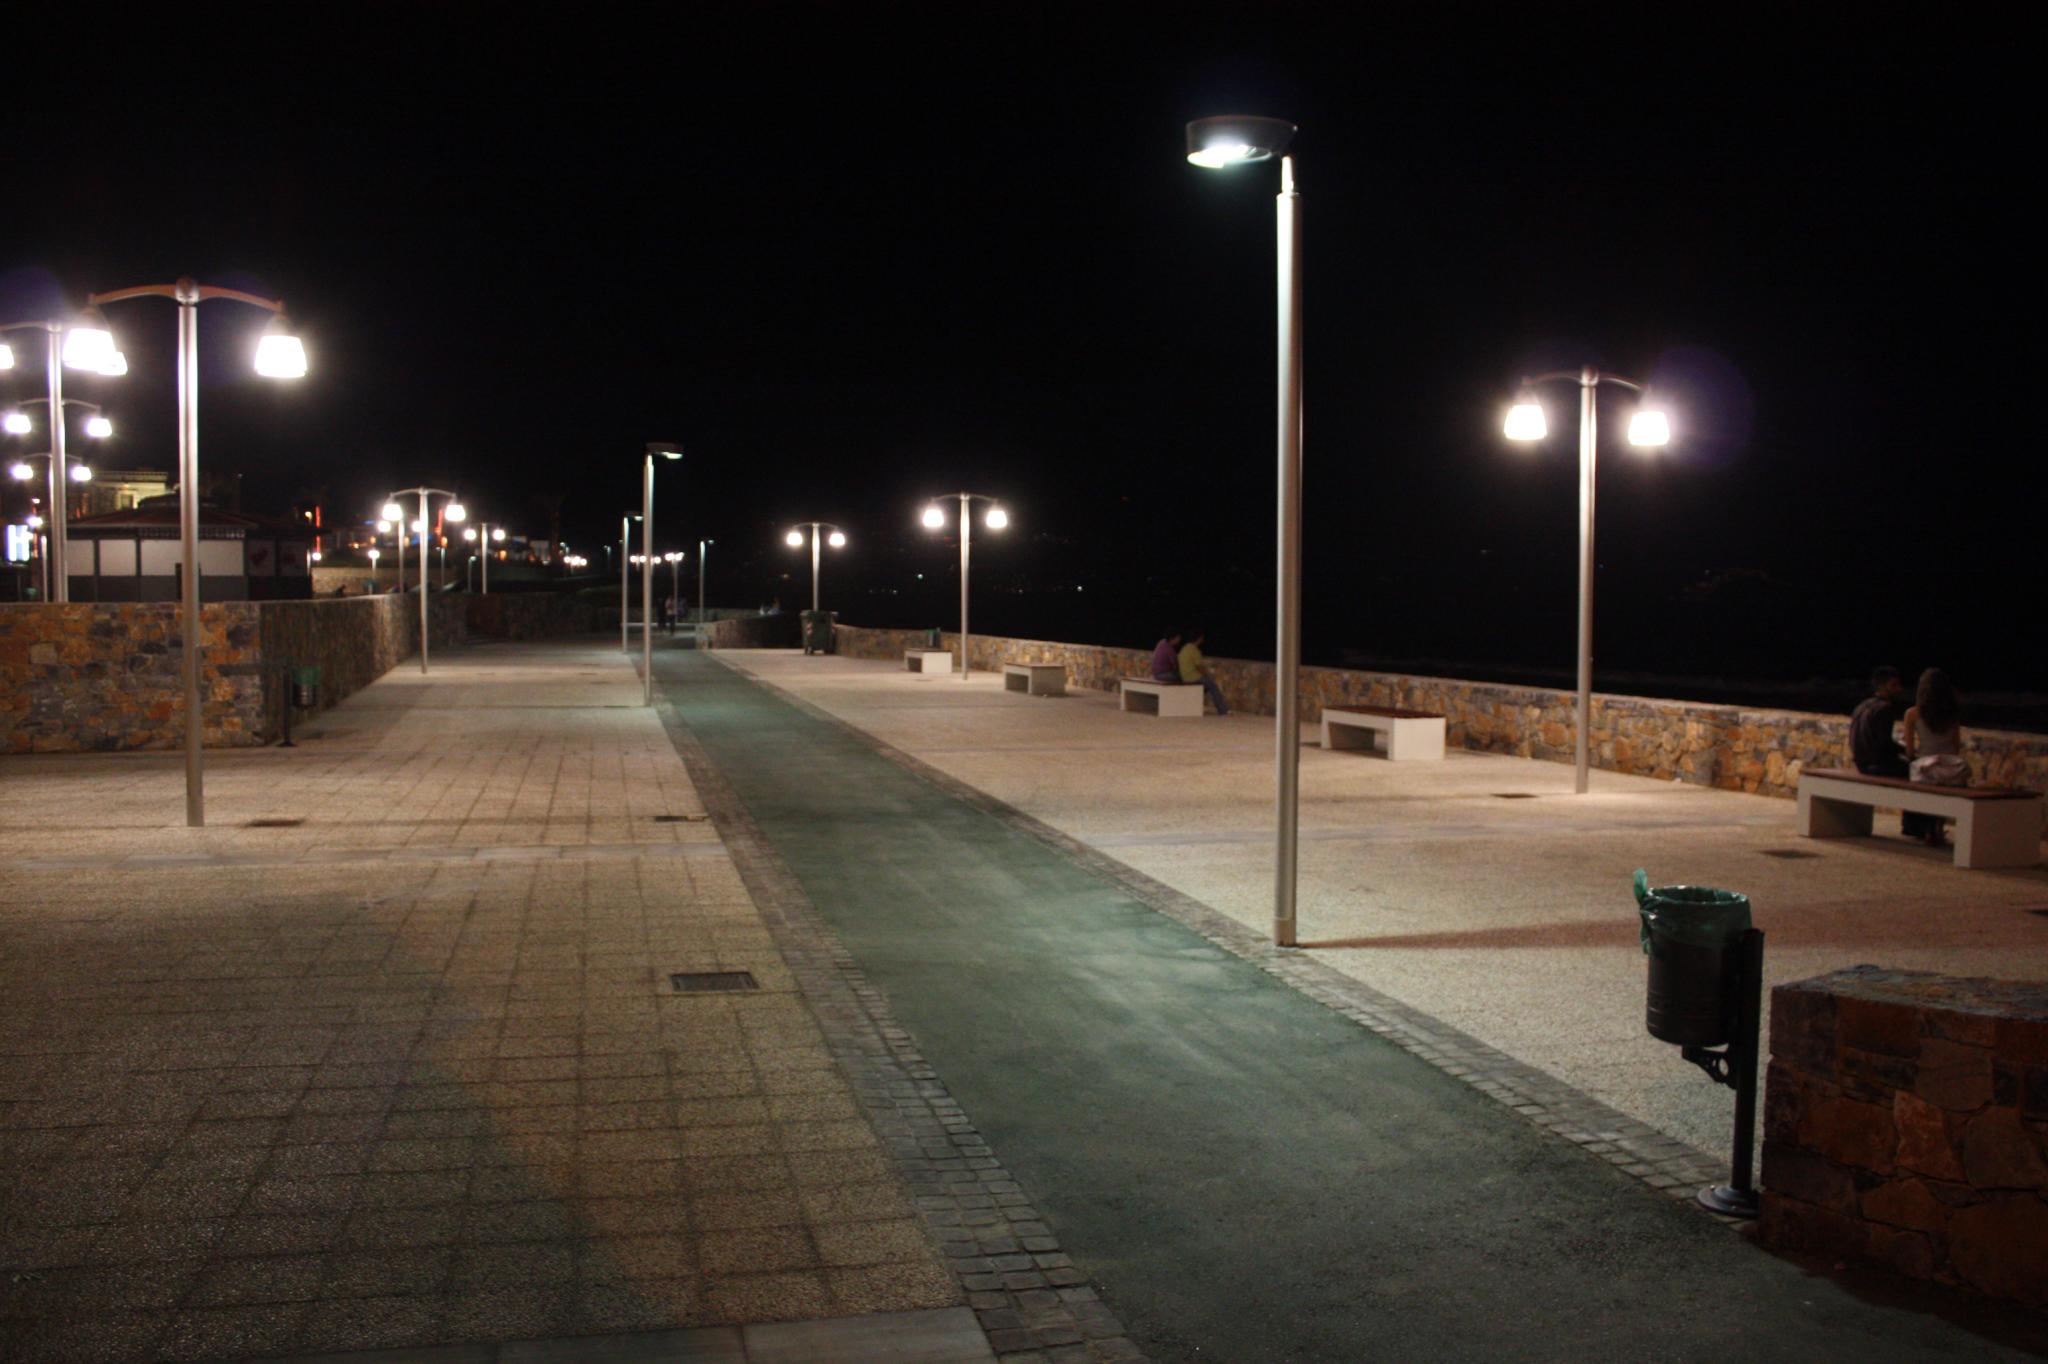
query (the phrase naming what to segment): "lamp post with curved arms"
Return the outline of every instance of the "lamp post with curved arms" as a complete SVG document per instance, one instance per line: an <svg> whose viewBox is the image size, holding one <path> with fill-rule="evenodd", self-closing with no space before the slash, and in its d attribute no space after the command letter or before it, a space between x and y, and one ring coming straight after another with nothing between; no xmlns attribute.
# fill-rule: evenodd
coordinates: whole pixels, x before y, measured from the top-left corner
<svg viewBox="0 0 2048 1364"><path fill-rule="evenodd" d="M74 401L63 397L63 370L69 368L115 377L126 373L127 364L98 310L90 307L76 319L56 319L0 324L0 335L17 330L42 330L46 335L46 396L42 399L53 413ZM66 486L69 481L64 422L52 421L48 477L50 512L45 567L50 576L45 601L68 602L68 555ZM0 342L0 369L12 369L15 363L12 347Z"/></svg>
<svg viewBox="0 0 2048 1364"><path fill-rule="evenodd" d="M652 636L653 622L652 585L654 554L652 544L652 524L656 457L671 461L680 461L685 453L680 444L672 441L650 441L645 444L643 476L642 543L642 646L643 704L652 706Z"/></svg>
<svg viewBox="0 0 2048 1364"><path fill-rule="evenodd" d="M630 574L633 556L630 551L630 530L632 521L640 518L638 513L623 513L619 559L621 578L621 643L622 653L628 652L630 648Z"/></svg>
<svg viewBox="0 0 2048 1364"><path fill-rule="evenodd" d="M675 636L676 618L679 614L681 605L679 581L680 564L686 557L686 553L682 551L665 552L661 557L664 561L669 563L671 568L671 589L668 616L670 637Z"/></svg>
<svg viewBox="0 0 2048 1364"><path fill-rule="evenodd" d="M700 542L697 626L697 633L693 635L693 645L699 643L699 637L705 623L705 586L709 547L715 543L715 539L703 538Z"/></svg>
<svg viewBox="0 0 2048 1364"><path fill-rule="evenodd" d="M992 530L1000 531L1008 525L1009 517L996 498L990 495L962 491L942 496L957 497L959 504L961 582L960 605L961 678L963 682L969 680L969 589L972 500L982 500L990 504L985 516L985 525ZM922 524L929 529L942 529L946 523L945 513L934 498L922 515Z"/></svg>
<svg viewBox="0 0 2048 1364"><path fill-rule="evenodd" d="M1579 386L1580 533L1575 766L1574 793L1584 794L1589 790L1595 499L1597 475L1597 390L1605 382L1642 393L1645 399L1631 418L1626 436L1631 446L1660 447L1670 443L1670 429L1667 414L1649 405L1645 384L1586 365L1577 371L1555 371L1523 379L1517 398L1504 422L1504 436L1519 442L1542 441L1547 431L1544 414L1533 393L1535 385L1550 382L1573 382Z"/></svg>
<svg viewBox="0 0 2048 1364"><path fill-rule="evenodd" d="M1299 791L1299 640L1301 561L1302 392L1302 331L1299 206L1294 157L1285 152L1298 128L1285 120L1254 116L1225 116L1198 120L1187 125L1187 161L1205 169L1222 169L1280 158L1280 188L1277 201L1278 463L1278 573L1275 677L1276 765L1276 859L1273 933L1276 946L1295 946Z"/></svg>
<svg viewBox="0 0 2048 1364"><path fill-rule="evenodd" d="M420 486L396 490L390 495L383 510L387 517L399 521L400 544L403 545L402 509L395 499L402 494L416 494L419 502L418 515L413 524L419 536L418 551L420 599L419 610L420 642L420 670L423 675L429 671L429 620L427 568L427 539L431 523L429 516L429 498L436 495L445 497L444 513L448 521L460 523L466 519L466 510L454 492L438 488ZM400 587L403 588L402 557L400 571Z"/></svg>
<svg viewBox="0 0 2048 1364"><path fill-rule="evenodd" d="M204 825L202 742L204 721L200 688L202 643L198 549L199 484L197 309L202 302L235 301L264 309L273 315L255 350L252 364L259 375L270 378L301 378L308 370L302 342L286 327L284 303L243 291L200 284L188 277L171 284L147 285L92 294L87 301L94 307L141 297L164 297L178 305L178 410L179 482L182 568L181 635L184 667L187 824L195 828Z"/></svg>
<svg viewBox="0 0 2048 1364"><path fill-rule="evenodd" d="M482 564L480 593L488 596L488 566L492 543L502 543L506 538L506 532L502 526L493 527L489 522L481 522L462 531L464 540L476 545ZM466 570L466 585L468 575Z"/></svg>
<svg viewBox="0 0 2048 1364"><path fill-rule="evenodd" d="M812 611L820 610L820 529L828 529L831 533L825 542L835 549L843 548L847 542L844 530L833 523L812 521L798 523L800 528L791 530L786 537L786 543L793 548L801 548L805 542L804 528L808 528L812 576Z"/></svg>

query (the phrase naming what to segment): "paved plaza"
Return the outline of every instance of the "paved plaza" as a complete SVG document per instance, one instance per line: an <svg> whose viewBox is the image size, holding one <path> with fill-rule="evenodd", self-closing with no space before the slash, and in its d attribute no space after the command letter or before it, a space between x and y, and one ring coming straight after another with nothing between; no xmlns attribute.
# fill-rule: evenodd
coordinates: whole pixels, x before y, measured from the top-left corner
<svg viewBox="0 0 2048 1364"><path fill-rule="evenodd" d="M840 658L660 648L653 710L615 640L451 650L426 678L406 664L305 727L300 746L208 754L208 829L186 830L177 754L61 756L0 763L0 1361L355 1360L360 1364L776 1360L1106 1364L1126 1360L2025 1358L2048 1345L2039 1320L1923 1287L1818 1275L1772 1257L1675 1196L1727 1137L1727 1095L1640 1037L1641 976L1625 874L1736 885L1757 895L1778 978L1855 960L2040 975L2041 950L2006 924L2048 891L2038 874L1960 873L1909 847L1836 846L1793 860L1789 804L1610 778L1573 804L1567 768L1458 754L1428 770L1351 755L1305 753L1304 937L1329 945L1286 955L1263 948L1270 720L1157 722L1090 693L1051 701ZM1831 947L1869 922L1867 954Z"/></svg>

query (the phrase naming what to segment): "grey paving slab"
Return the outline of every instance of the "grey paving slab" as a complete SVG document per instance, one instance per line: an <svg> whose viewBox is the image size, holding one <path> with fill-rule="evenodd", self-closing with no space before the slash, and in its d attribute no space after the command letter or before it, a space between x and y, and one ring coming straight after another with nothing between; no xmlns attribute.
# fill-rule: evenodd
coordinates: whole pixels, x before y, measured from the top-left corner
<svg viewBox="0 0 2048 1364"><path fill-rule="evenodd" d="M746 1326L743 1330L748 1364L809 1364L828 1359L847 1364L980 1364L995 1358L972 1310L963 1307L949 1310L881 1314L845 1321L815 1321Z"/></svg>

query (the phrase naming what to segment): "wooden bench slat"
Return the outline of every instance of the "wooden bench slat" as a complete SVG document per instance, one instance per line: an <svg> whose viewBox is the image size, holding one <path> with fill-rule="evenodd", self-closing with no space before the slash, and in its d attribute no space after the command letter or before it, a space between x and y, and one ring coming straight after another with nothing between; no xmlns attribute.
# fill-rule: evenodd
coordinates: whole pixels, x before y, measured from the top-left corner
<svg viewBox="0 0 2048 1364"><path fill-rule="evenodd" d="M1399 708L1364 705L1333 705L1322 707L1327 711L1373 715L1401 719L1442 719L1446 717L1444 713Z"/></svg>
<svg viewBox="0 0 2048 1364"><path fill-rule="evenodd" d="M1845 769L1809 769L1802 772L1802 777L1820 778L1881 787L1895 788L1972 800L2004 800L2040 798L2041 793L2028 788L1997 786L1955 786L1911 781L1910 779L1873 775Z"/></svg>

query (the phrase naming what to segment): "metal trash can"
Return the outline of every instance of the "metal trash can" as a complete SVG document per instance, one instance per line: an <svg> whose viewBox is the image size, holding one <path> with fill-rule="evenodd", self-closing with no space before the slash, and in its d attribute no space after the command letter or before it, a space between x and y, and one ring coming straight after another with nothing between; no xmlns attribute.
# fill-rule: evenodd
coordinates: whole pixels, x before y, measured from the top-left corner
<svg viewBox="0 0 2048 1364"><path fill-rule="evenodd" d="M820 610L804 610L801 614L804 649L805 654L832 652L834 643L834 613Z"/></svg>
<svg viewBox="0 0 2048 1364"><path fill-rule="evenodd" d="M321 680L321 668L314 667L295 667L291 669L292 685L292 705L298 708L311 709L318 705L318 691Z"/></svg>
<svg viewBox="0 0 2048 1364"><path fill-rule="evenodd" d="M1640 940L1648 961L1646 1025L1650 1035L1681 1046L1708 1047L1728 1043L1733 1037L1741 988L1741 941L1751 926L1749 901L1743 894L1715 888L1688 886L1649 887L1644 870L1635 871L1634 888L1640 919Z"/></svg>

